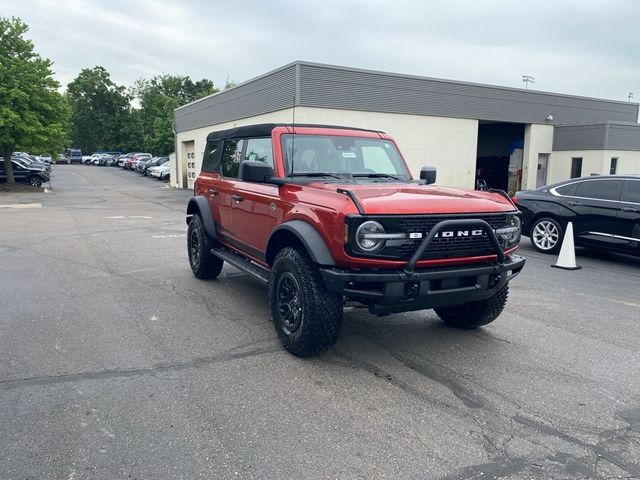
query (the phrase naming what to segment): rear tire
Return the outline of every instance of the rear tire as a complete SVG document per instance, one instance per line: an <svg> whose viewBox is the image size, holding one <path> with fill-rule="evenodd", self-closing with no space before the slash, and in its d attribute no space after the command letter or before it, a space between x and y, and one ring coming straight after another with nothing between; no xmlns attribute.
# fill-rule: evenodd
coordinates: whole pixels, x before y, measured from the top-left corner
<svg viewBox="0 0 640 480"><path fill-rule="evenodd" d="M313 263L307 254L291 247L286 247L280 251L276 257L270 273L269 286L269 302L274 325L283 346L291 353L299 357L304 357L324 352L334 345L340 334L343 316L343 307L342 296L328 291L322 282L317 265Z"/></svg>
<svg viewBox="0 0 640 480"><path fill-rule="evenodd" d="M492 322L501 314L507 301L509 288L507 283L491 297L487 299L449 307L438 308L434 309L440 318L448 325L456 328L465 329L474 329Z"/></svg>
<svg viewBox="0 0 640 480"><path fill-rule="evenodd" d="M221 272L224 261L212 254L211 250L214 245L214 241L207 233L200 217L197 213L193 215L189 223L187 235L187 247L190 266L194 275L198 278L203 279L209 279L216 278Z"/></svg>

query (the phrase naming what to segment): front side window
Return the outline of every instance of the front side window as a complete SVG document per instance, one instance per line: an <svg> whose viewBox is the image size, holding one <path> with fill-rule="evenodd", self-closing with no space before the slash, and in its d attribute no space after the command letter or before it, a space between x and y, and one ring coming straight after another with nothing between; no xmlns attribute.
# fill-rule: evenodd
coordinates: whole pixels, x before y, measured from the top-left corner
<svg viewBox="0 0 640 480"><path fill-rule="evenodd" d="M635 203L640 204L640 180L625 180L621 200L628 203Z"/></svg>
<svg viewBox="0 0 640 480"><path fill-rule="evenodd" d="M586 198L607 200L618 201L620 198L620 194L622 186L622 180L606 180L601 180L585 181L580 183L574 196Z"/></svg>
<svg viewBox="0 0 640 480"><path fill-rule="evenodd" d="M360 177L393 176L404 180L410 177L396 147L392 142L383 139L322 135L289 135L282 135L283 154L285 161L287 175L299 176L329 174L347 178L352 177Z"/></svg>
<svg viewBox="0 0 640 480"><path fill-rule="evenodd" d="M273 161L272 142L271 138L252 138L246 140L246 146L243 161L259 161L267 164L273 167L274 163Z"/></svg>

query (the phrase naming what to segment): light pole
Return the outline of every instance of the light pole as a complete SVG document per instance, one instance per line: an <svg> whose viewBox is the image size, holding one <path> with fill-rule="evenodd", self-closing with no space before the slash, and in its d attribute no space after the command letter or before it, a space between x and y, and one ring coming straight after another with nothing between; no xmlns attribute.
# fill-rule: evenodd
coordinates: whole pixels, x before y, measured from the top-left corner
<svg viewBox="0 0 640 480"><path fill-rule="evenodd" d="M535 84L535 77L531 75L522 75L522 80L525 84L525 90L529 89L528 88L528 84L530 83Z"/></svg>
<svg viewBox="0 0 640 480"><path fill-rule="evenodd" d="M634 97L634 93L632 92L628 92L628 101L631 102L631 101Z"/></svg>

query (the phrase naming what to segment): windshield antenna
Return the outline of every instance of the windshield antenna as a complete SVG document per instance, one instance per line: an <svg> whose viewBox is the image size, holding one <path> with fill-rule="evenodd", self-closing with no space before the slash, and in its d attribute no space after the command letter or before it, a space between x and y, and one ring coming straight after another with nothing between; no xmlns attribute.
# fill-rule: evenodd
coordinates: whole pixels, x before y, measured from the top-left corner
<svg viewBox="0 0 640 480"><path fill-rule="evenodd" d="M295 135L295 115L296 101L296 97L295 92L293 97L292 114L292 131L293 129L291 148L291 171L290 175L293 179L294 173L294 157Z"/></svg>

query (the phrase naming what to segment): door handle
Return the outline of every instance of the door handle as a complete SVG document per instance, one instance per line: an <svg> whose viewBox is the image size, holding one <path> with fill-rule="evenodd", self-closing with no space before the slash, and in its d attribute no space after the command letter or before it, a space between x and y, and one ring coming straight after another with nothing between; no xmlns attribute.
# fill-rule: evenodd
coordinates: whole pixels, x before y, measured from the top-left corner
<svg viewBox="0 0 640 480"><path fill-rule="evenodd" d="M623 207L621 210L625 212L628 212L637 213L639 210L635 208L631 207Z"/></svg>
<svg viewBox="0 0 640 480"><path fill-rule="evenodd" d="M232 195L231 198L234 201L238 203L242 202L244 199L244 197L240 195Z"/></svg>
<svg viewBox="0 0 640 480"><path fill-rule="evenodd" d="M218 195L219 192L215 189L214 188L210 188L208 191L208 192L211 196L215 196Z"/></svg>
<svg viewBox="0 0 640 480"><path fill-rule="evenodd" d="M574 206L580 206L584 205L580 202L575 201L572 201L568 202L569 205Z"/></svg>

